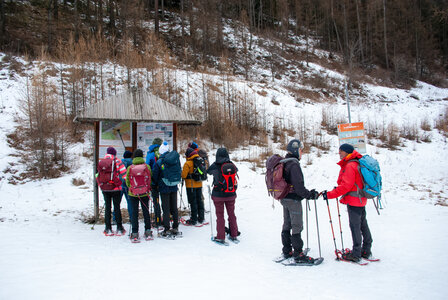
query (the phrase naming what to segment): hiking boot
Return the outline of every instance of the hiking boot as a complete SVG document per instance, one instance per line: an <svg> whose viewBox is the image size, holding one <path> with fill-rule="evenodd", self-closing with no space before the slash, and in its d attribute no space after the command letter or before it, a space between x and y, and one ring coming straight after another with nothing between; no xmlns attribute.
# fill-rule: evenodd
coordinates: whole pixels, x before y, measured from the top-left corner
<svg viewBox="0 0 448 300"><path fill-rule="evenodd" d="M282 253L282 257L286 259L293 257L293 253L291 252L287 253Z"/></svg>
<svg viewBox="0 0 448 300"><path fill-rule="evenodd" d="M162 231L161 236L166 237L171 235L171 231L168 229L166 229Z"/></svg>
<svg viewBox="0 0 448 300"><path fill-rule="evenodd" d="M362 255L361 256L362 258L367 259L371 259L373 257L371 252L363 251Z"/></svg>
<svg viewBox="0 0 448 300"><path fill-rule="evenodd" d="M171 234L173 235L177 235L178 233L178 228L174 228L171 230Z"/></svg>
<svg viewBox="0 0 448 300"><path fill-rule="evenodd" d="M231 234L231 232L229 228L227 227L225 227L225 233L229 235ZM241 232L239 231L237 231L237 236L240 236L241 234Z"/></svg>
<svg viewBox="0 0 448 300"><path fill-rule="evenodd" d="M146 229L148 230L145 230L144 234L145 238L149 238L153 236L151 229Z"/></svg>
<svg viewBox="0 0 448 300"><path fill-rule="evenodd" d="M106 228L103 232L105 236L113 236L114 234L112 230L108 228Z"/></svg>
<svg viewBox="0 0 448 300"><path fill-rule="evenodd" d="M139 238L139 234L137 233L131 233L130 238L132 240L138 240Z"/></svg>
<svg viewBox="0 0 448 300"><path fill-rule="evenodd" d="M117 230L116 235L122 236L120 235L125 235L126 231L123 226L119 226L118 228L117 226Z"/></svg>
<svg viewBox="0 0 448 300"><path fill-rule="evenodd" d="M239 243L241 241L236 237L232 237L230 236L228 237L231 242L235 243Z"/></svg>
<svg viewBox="0 0 448 300"><path fill-rule="evenodd" d="M214 237L213 240L214 241L221 244L225 244L225 242L226 244L225 239L219 239L216 237Z"/></svg>
<svg viewBox="0 0 448 300"><path fill-rule="evenodd" d="M188 225L192 225L192 226L197 224L197 222L191 219L187 220L186 223Z"/></svg>
<svg viewBox="0 0 448 300"><path fill-rule="evenodd" d="M295 256L295 261L298 263L307 263L312 264L314 263L315 259L306 255L302 252L296 257Z"/></svg>
<svg viewBox="0 0 448 300"><path fill-rule="evenodd" d="M361 261L361 258L359 257L354 256L352 252L349 252L344 254L343 253L342 257L344 260L356 262L357 263Z"/></svg>

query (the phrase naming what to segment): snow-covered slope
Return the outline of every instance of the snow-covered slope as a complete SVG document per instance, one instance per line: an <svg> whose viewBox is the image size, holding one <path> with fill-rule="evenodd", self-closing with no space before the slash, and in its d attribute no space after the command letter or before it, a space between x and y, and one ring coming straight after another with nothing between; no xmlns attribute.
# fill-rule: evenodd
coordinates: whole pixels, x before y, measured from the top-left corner
<svg viewBox="0 0 448 300"><path fill-rule="evenodd" d="M367 216L374 240L373 252L382 261L364 266L335 261L333 242L326 203L320 198L316 203L320 236L321 255L326 259L321 265L314 267L285 267L271 261L281 252L280 234L282 221L282 209L280 204L268 198L261 169L253 171L250 163L238 162L240 177L236 210L242 243L223 247L210 242L211 229L216 233L214 213L205 215L213 224L201 228L181 226L184 238L173 241L161 239L132 245L126 237L103 237L101 224L94 228L80 220L83 214L89 215L93 212L92 179L92 163L79 154L89 145L74 145L70 152L79 158L72 173L58 179L44 180L15 185L7 184L8 173L3 171L15 158L9 155L16 152L4 142L0 146L0 270L0 299L135 299L139 298L200 299L283 299L290 298L323 299L447 299L445 284L448 262L444 257L448 244L448 208L434 203L448 199L448 152L446 139L433 129L430 143L405 142L406 147L393 151L369 145L367 151L378 159L382 169L384 188L383 195L384 207L379 217L370 201L367 207ZM420 84L410 92L370 86L372 93L394 101L372 104L357 104L352 106L352 119L378 118L399 123L428 117L431 121L447 108L448 90ZM330 189L335 185L338 172L337 137L326 135L331 149L318 158L315 149L302 160L306 186L317 190ZM0 137L4 141L15 125L13 121L21 86L21 78L3 74L0 83ZM268 92L277 93L286 116L304 113L319 127L320 112L329 104L298 104L279 88ZM309 243L311 256L320 256L316 230L315 203L311 202L309 214ZM344 247L352 247L346 209L341 205L341 216ZM336 203L333 199L330 205L338 248L341 242ZM72 178L85 178L88 184L78 187L72 185ZM231 153L231 157L247 157L247 150L241 149ZM341 100L334 106L341 114L347 111ZM205 187L206 210L210 210L208 194ZM282 153L281 145L274 144L277 152ZM211 149L212 160L216 149ZM183 190L184 203L187 198ZM305 229L303 235L306 244Z"/></svg>

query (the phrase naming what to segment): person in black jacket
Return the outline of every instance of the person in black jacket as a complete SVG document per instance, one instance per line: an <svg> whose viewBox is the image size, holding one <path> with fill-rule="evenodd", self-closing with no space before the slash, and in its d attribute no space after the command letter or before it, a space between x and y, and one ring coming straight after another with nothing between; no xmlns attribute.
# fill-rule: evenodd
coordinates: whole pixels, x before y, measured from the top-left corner
<svg viewBox="0 0 448 300"><path fill-rule="evenodd" d="M238 234L238 228L237 221L234 210L235 210L236 189L237 185L236 180L236 173L238 169L236 167L231 161L226 148L218 148L216 155L216 161L208 168L207 173L213 176L213 188L211 197L214 203L216 211L217 235L214 239L216 242L223 243L225 242L225 232L224 205L226 209L228 217L230 232L230 239L236 242ZM222 174L222 167L225 163L226 169L233 169L234 172L232 182L226 181Z"/></svg>
<svg viewBox="0 0 448 300"><path fill-rule="evenodd" d="M281 236L283 246L282 253L285 258L293 257L298 262L314 263L314 259L303 253L303 241L301 237L301 233L303 229L303 213L301 200L306 199L318 199L319 193L313 189L310 191L305 188L303 175L300 164L300 160L302 155L303 144L297 139L292 139L287 146L287 154L284 160L281 161L284 163L284 171L283 175L285 180L290 185L290 191L285 198L281 199L281 203L283 207L283 224Z"/></svg>

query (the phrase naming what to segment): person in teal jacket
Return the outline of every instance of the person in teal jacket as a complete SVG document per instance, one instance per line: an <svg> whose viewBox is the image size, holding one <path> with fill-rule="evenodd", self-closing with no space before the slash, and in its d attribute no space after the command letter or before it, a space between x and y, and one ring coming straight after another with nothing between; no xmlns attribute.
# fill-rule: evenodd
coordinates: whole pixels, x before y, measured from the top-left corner
<svg viewBox="0 0 448 300"><path fill-rule="evenodd" d="M139 208L139 204L140 202L144 219L145 228L145 232L144 234L145 238L149 238L152 236L150 215L149 210L149 199L150 189L147 193L140 195L134 195L131 191L130 172L133 167L138 165L145 164L149 171L151 176L151 170L150 166L146 165L143 156L143 151L137 148L134 152L133 165L129 166L127 169L126 185L127 185L129 189L128 193L130 200L132 208L131 213L131 223L132 225L131 240L136 241L139 239L139 226L138 222Z"/></svg>

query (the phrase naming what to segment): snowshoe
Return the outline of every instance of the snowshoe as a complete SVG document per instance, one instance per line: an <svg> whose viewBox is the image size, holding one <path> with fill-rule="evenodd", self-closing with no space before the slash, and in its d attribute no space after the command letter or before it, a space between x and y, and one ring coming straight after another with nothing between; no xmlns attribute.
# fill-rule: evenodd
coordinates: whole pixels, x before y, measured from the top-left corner
<svg viewBox="0 0 448 300"><path fill-rule="evenodd" d="M130 238L131 242L134 243L140 243L140 241L139 234L137 233L131 233Z"/></svg>
<svg viewBox="0 0 448 300"><path fill-rule="evenodd" d="M229 246L229 243L224 240L220 239L215 238L217 237L212 237L211 240L217 244L223 246Z"/></svg>
<svg viewBox="0 0 448 300"><path fill-rule="evenodd" d="M159 238L160 237L165 239L174 240L175 238L176 237L172 234L171 230L163 230L160 234Z"/></svg>
<svg viewBox="0 0 448 300"><path fill-rule="evenodd" d="M201 227L209 224L209 222L205 221L201 222L197 221L199 222L194 226L197 227Z"/></svg>
<svg viewBox="0 0 448 300"><path fill-rule="evenodd" d="M336 260L347 262L360 265L367 265L369 262L366 260L364 260L359 257L355 257L351 251L350 249L345 249L345 251L336 250L336 256L337 256Z"/></svg>
<svg viewBox="0 0 448 300"><path fill-rule="evenodd" d="M155 239L153 237L153 235L151 229L147 229L144 234L146 242L147 241Z"/></svg>
<svg viewBox="0 0 448 300"><path fill-rule="evenodd" d="M110 229L105 229L103 232L104 235L107 236L113 236L115 235L113 231Z"/></svg>
<svg viewBox="0 0 448 300"><path fill-rule="evenodd" d="M363 260L371 262L378 262L381 260L378 258L374 257L371 253L363 252L361 256Z"/></svg>
<svg viewBox="0 0 448 300"><path fill-rule="evenodd" d="M236 237L229 237L228 239L232 242L236 244L237 244L241 241Z"/></svg>
<svg viewBox="0 0 448 300"><path fill-rule="evenodd" d="M273 259L274 262L279 263L292 257L292 252L286 254L284 253L283 253L279 256Z"/></svg>
<svg viewBox="0 0 448 300"><path fill-rule="evenodd" d="M117 230L115 234L117 236L122 236L126 234L126 230L122 227L118 227L120 228L117 228Z"/></svg>

